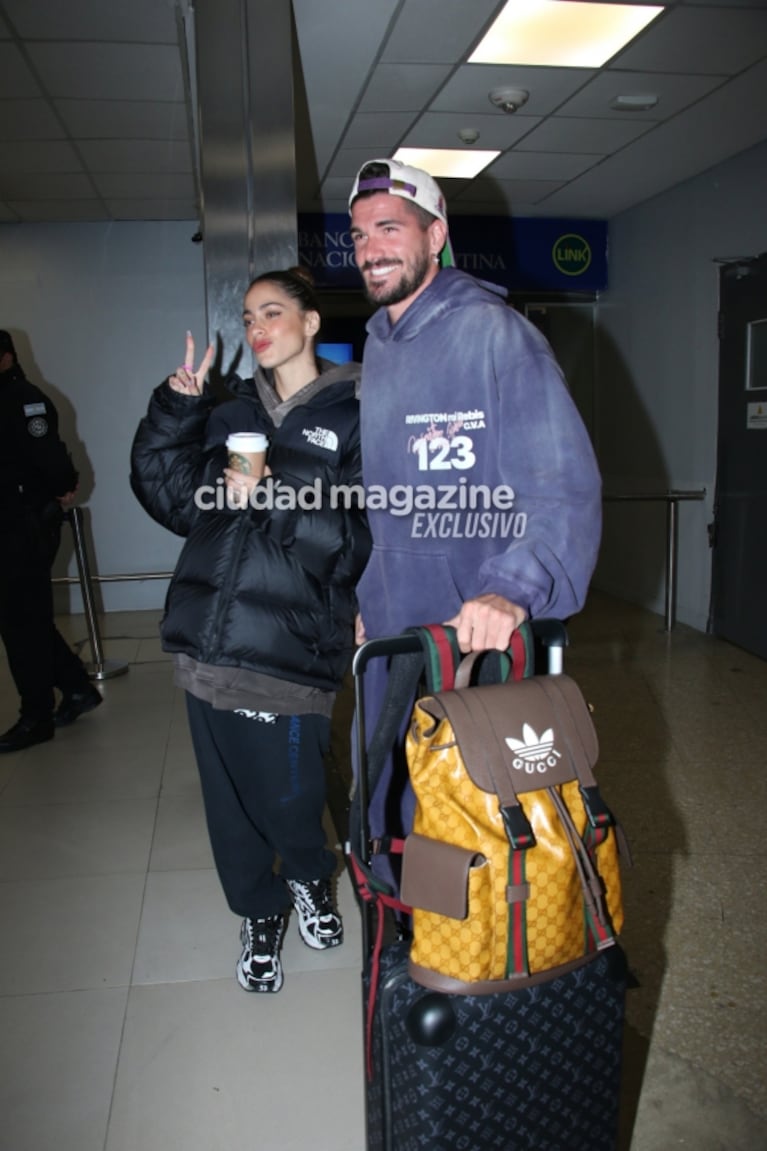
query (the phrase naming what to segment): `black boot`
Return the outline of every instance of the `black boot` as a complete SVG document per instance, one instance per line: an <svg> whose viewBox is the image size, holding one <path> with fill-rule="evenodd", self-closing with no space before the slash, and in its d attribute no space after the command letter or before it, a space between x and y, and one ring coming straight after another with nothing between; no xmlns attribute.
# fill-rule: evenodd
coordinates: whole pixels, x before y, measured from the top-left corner
<svg viewBox="0 0 767 1151"><path fill-rule="evenodd" d="M38 719L22 716L14 725L0 736L0 754L18 751L52 739L54 735L54 724L52 718Z"/></svg>
<svg viewBox="0 0 767 1151"><path fill-rule="evenodd" d="M93 710L103 702L103 698L98 690L93 685L88 685L83 690L63 695L58 707L54 713L53 722L56 727L62 727L71 724L82 715Z"/></svg>

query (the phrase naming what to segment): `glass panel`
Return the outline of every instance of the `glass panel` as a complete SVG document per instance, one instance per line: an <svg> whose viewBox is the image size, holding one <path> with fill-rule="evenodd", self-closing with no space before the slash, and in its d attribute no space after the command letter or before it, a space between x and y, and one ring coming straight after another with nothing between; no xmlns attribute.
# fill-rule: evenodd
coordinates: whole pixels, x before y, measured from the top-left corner
<svg viewBox="0 0 767 1151"><path fill-rule="evenodd" d="M767 318L750 322L747 329L746 390L767 389Z"/></svg>

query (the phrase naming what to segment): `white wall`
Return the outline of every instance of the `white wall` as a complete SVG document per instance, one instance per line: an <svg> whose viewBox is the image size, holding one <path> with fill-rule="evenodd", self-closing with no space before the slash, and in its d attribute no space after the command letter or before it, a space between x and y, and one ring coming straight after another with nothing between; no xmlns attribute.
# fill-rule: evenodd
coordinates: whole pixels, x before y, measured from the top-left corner
<svg viewBox="0 0 767 1151"><path fill-rule="evenodd" d="M172 570L181 541L151 521L137 503L128 485L130 445L139 420L145 412L150 392L184 357L186 329L191 329L202 348L206 341L204 279L202 245L192 243L193 224L155 222L69 225L0 225L0 327L12 331L20 361L30 379L44 388L59 409L61 429L81 473L80 490L86 513L86 530L91 537L90 562L95 575ZM164 580L96 585L96 595L106 610L161 607L167 585ZM77 574L70 533L66 528L55 575ZM82 610L78 588L70 596L72 611Z"/></svg>
<svg viewBox="0 0 767 1151"><path fill-rule="evenodd" d="M705 631L708 612L711 558L706 528L712 517L716 464L718 382L718 259L753 256L767 250L767 146L766 142L610 221L609 287L599 304L596 439L606 492L706 488L706 500L679 505L679 554L677 620ZM594 586L662 613L664 609L664 570L665 508L661 504L606 504L605 531Z"/></svg>

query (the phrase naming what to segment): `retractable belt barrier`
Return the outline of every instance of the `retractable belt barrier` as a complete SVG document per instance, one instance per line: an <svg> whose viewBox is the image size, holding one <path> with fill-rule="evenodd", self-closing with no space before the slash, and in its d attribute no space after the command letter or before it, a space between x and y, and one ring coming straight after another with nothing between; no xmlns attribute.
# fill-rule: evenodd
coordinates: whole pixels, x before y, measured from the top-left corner
<svg viewBox="0 0 767 1151"><path fill-rule="evenodd" d="M56 577L51 581L55 584L80 583L92 660L90 664L86 663L90 678L100 680L127 673L128 662L104 658L103 650L93 594L93 583L142 581L156 579L170 579L173 572L125 573L104 576L92 575L88 558L83 527L83 508L74 506L65 513L65 518L72 528L79 577ZM706 494L705 489L691 491L673 490L655 493L606 493L603 497L604 502L666 502L665 611L664 617L665 631L671 631L675 623L675 606L677 567L677 508L680 501L702 500Z"/></svg>
<svg viewBox="0 0 767 1151"><path fill-rule="evenodd" d="M79 582L82 596L89 642L93 661L85 663L89 678L97 680L103 680L127 673L129 666L127 662L104 658L103 650L93 594L93 581L124 577L94 577L91 573L85 541L83 526L83 508L73 507L65 512L64 518L72 528L79 577L56 577L51 581L55 584L68 584Z"/></svg>
<svg viewBox="0 0 767 1151"><path fill-rule="evenodd" d="M641 501L654 502L665 502L667 507L666 518L665 592L665 631L670 631L674 628L676 611L677 543L677 506L680 501L702 500L706 493L705 489L691 491L671 490L665 492L651 493L603 494L603 502L637 502Z"/></svg>

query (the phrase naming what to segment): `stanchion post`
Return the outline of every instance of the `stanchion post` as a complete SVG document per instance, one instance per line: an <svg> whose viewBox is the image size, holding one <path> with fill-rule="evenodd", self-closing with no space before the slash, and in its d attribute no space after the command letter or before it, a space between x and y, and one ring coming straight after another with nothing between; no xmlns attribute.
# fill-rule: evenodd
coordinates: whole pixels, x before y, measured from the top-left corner
<svg viewBox="0 0 767 1151"><path fill-rule="evenodd" d="M677 565L676 549L677 545L677 530L676 525L677 499L669 498L667 504L666 574L665 630L669 632L673 629L675 620L676 577Z"/></svg>
<svg viewBox="0 0 767 1151"><path fill-rule="evenodd" d="M94 603L92 582L83 529L83 515L81 507L73 507L66 512L65 516L72 527L77 565L89 641L93 658L92 665L86 665L90 679L101 680L123 674L128 670L128 662L104 659L98 622Z"/></svg>

